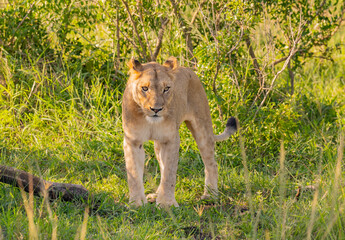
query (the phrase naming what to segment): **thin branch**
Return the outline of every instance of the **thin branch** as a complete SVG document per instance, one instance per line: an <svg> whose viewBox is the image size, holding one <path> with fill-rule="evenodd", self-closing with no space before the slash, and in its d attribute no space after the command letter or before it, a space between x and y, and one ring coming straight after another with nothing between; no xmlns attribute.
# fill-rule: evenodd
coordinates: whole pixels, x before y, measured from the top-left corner
<svg viewBox="0 0 345 240"><path fill-rule="evenodd" d="M233 73L234 79L233 81L234 83L237 87L241 96L241 100L242 98L242 93L238 82L238 78L235 68L234 69L232 59L230 54L229 56L229 62Z"/></svg>
<svg viewBox="0 0 345 240"><path fill-rule="evenodd" d="M284 63L283 67L276 73L272 80L272 82L270 86L267 90L265 95L258 108L257 111L256 111L253 119L255 119L256 116L258 112L261 108L266 100L269 94L272 90L274 86L275 82L280 75L287 67L291 59L295 54L297 52L296 47L298 43L297 41L294 41L294 44L291 50L290 51L289 55ZM298 33L301 34L301 32ZM298 38L299 40L301 39L299 38Z"/></svg>
<svg viewBox="0 0 345 240"><path fill-rule="evenodd" d="M165 30L167 23L168 25L169 19L166 17L164 17L164 19L161 15L159 18L160 20L161 26L158 32L157 37L157 41L156 46L154 52L152 56L152 61L156 61L162 45ZM156 0L157 7L158 9L160 5L160 1L158 0Z"/></svg>
<svg viewBox="0 0 345 240"><path fill-rule="evenodd" d="M308 22L303 22L301 18L300 20L298 28L295 35L292 31L291 36L291 42L290 51L288 57L286 57L285 61L282 68L275 74L273 78L270 86L268 89L264 89L263 86L259 89L262 90L266 90L265 95L258 108L254 115L254 119L266 100L269 94L273 89L275 82L282 72L289 66L291 59L299 50L298 45L301 39L306 26L304 25ZM258 99L258 94L252 105L253 106L256 101L257 97ZM285 60L279 60L279 61L283 61Z"/></svg>
<svg viewBox="0 0 345 240"><path fill-rule="evenodd" d="M245 38L244 39L246 44L249 51L249 54L253 61L254 69L256 73L259 80L260 86L261 87L263 87L262 81L263 77L261 69L256 57L254 51L252 47L252 44L249 36L245 36Z"/></svg>
<svg viewBox="0 0 345 240"><path fill-rule="evenodd" d="M326 0L324 0L320 5L317 11L313 17L307 21L306 20L303 24L301 20L300 23L301 31L299 32L304 32L308 26L320 13L323 7L326 2ZM296 42L299 42L301 39L303 35L304 34L300 34L298 38L297 37Z"/></svg>
<svg viewBox="0 0 345 240"><path fill-rule="evenodd" d="M218 99L218 94L216 86L216 81L218 76L220 65L220 55L219 44L217 36L217 31L218 25L217 27L217 22L213 20L213 21L215 24L215 29L212 29L210 25L208 23L207 19L202 10L200 10L200 12L203 17L204 21L206 24L214 40L216 49L217 56L216 61L216 70L212 83L212 89L217 99L217 101L216 102L220 113L220 117L222 121L223 119L223 113L220 105ZM212 12L213 18L215 14L213 10Z"/></svg>
<svg viewBox="0 0 345 240"><path fill-rule="evenodd" d="M240 36L238 40L232 48L228 51L226 55L230 55L234 50L236 50L239 44L242 40L244 34L244 30L242 25L241 28L241 32Z"/></svg>
<svg viewBox="0 0 345 240"><path fill-rule="evenodd" d="M291 61L289 61L288 66L287 65L290 81L290 89L291 87L290 95L292 96L294 93L294 80L295 76L292 70L291 65Z"/></svg>
<svg viewBox="0 0 345 240"><path fill-rule="evenodd" d="M271 67L273 67L278 64L286 60L288 57L284 57L282 58L277 60L271 64Z"/></svg>
<svg viewBox="0 0 345 240"><path fill-rule="evenodd" d="M118 0L116 0L116 21L115 19L116 35L116 59L114 59L114 64L115 74L114 79L116 78L120 65L120 60L119 62L120 56L120 32L121 32L119 24L119 7ZM112 19L109 14L106 8L98 1L98 4L107 15L109 19ZM134 43L127 38L123 33L122 35L135 47L136 47ZM115 48L114 44L113 47L114 48Z"/></svg>
<svg viewBox="0 0 345 240"><path fill-rule="evenodd" d="M133 46L135 48L139 51L137 52L140 52L139 47L134 41L135 40L130 39L123 31L119 30L120 33L124 36L126 40L130 42Z"/></svg>
<svg viewBox="0 0 345 240"><path fill-rule="evenodd" d="M302 25L301 23L302 28L301 32L302 31L303 33L308 26L320 13L322 9L322 8L326 2L326 0L324 0L321 4L313 17L307 21L305 21ZM335 31L334 31L329 35L325 38L333 36L340 26L342 21L343 21L343 16L345 12L345 8L341 13L341 17L339 17L338 22L339 20L339 24ZM271 67L273 67L278 64L285 61L288 57L282 57L271 64ZM295 41L299 42L301 40L302 36L302 33ZM291 22L290 23L290 28L292 32ZM300 50L298 49L296 52L297 52ZM309 36L311 34L310 32Z"/></svg>
<svg viewBox="0 0 345 240"><path fill-rule="evenodd" d="M219 44L217 36L217 22L213 21L215 22L215 27L214 31L208 23L207 19L202 10L200 12L204 19L204 21L206 24L214 40L217 54L217 60L218 60L220 55Z"/></svg>
<svg viewBox="0 0 345 240"><path fill-rule="evenodd" d="M291 34L290 32L291 37L286 37L289 39L290 45L290 51L288 56L275 61L275 62L271 64L271 68L278 64L282 62L284 62L284 64L281 70L277 72L273 78L272 82L270 86L267 90L265 95L256 112L254 116L255 119L255 117L263 105L267 98L269 93L272 91L274 85L276 80L283 70L284 71L290 64L291 58L300 50L297 46L300 41L301 41L303 34L308 26L319 14L321 11L323 7L326 2L326 0L324 0L320 5L317 11L313 17L308 20L304 21L302 21L302 13L300 16L300 20L298 30L295 38L290 21L290 24L289 22ZM290 68L289 72L289 76L291 81L292 87L291 92L293 95L293 87L294 75ZM258 93L252 105L253 106L257 99L259 95L259 93ZM251 54L251 50L249 48L249 52L252 58L256 56ZM262 84L259 91L264 90L264 86ZM256 61L253 59L254 66L256 65ZM249 44L246 42L248 47Z"/></svg>
<svg viewBox="0 0 345 240"><path fill-rule="evenodd" d="M264 88L265 82L264 76L262 72L259 64L255 55L254 50L253 50L251 41L249 36L246 36L245 39L246 44L249 51L249 54L253 61L254 69L258 78L260 87L253 102L251 106L252 107L254 106L257 100L261 95Z"/></svg>
<svg viewBox="0 0 345 240"><path fill-rule="evenodd" d="M117 55L119 59L120 57L120 34L130 43L131 43L134 48L139 52L140 52L139 48L135 42L122 31L121 30L119 24L119 8L117 0L116 3L117 11L116 24L115 26L116 28L117 47ZM107 10L99 3L98 3L99 5L107 15L110 20L111 18Z"/></svg>
<svg viewBox="0 0 345 240"><path fill-rule="evenodd" d="M188 52L189 58L194 66L196 65L196 59L193 53L193 47L191 35L190 33L191 31L190 27L187 26L184 21L181 15L180 15L178 7L176 2L174 1L176 0L170 0L171 4L172 4L174 13L177 18L181 29L183 33L183 37L185 38Z"/></svg>
<svg viewBox="0 0 345 240"><path fill-rule="evenodd" d="M152 60L152 56L153 56L151 49L150 43L148 39L147 34L145 30L145 24L144 24L142 11L143 7L141 1L142 0L137 0L138 5L139 9L139 18L141 22L143 34L146 42L147 43L150 54L150 60Z"/></svg>
<svg viewBox="0 0 345 240"><path fill-rule="evenodd" d="M217 99L216 104L217 102L217 106L219 110L220 116L220 120L223 121L223 112L220 105L218 101L218 94L216 86L216 80L218 76L220 65L218 57L217 59L216 72L213 79L212 88L215 95Z"/></svg>
<svg viewBox="0 0 345 240"><path fill-rule="evenodd" d="M234 81L233 81L237 87L239 91L238 91L240 95L241 99L243 99L243 95L240 87L238 81L238 79L235 68L234 68L231 56L232 52L236 50L239 44L242 40L244 32L244 29L242 23L241 25L241 32L240 36L238 40L232 48L228 51L226 55L228 55L229 59L229 61L232 71L233 71Z"/></svg>
<svg viewBox="0 0 345 240"><path fill-rule="evenodd" d="M134 21L133 17L130 11L128 4L125 0L121 0L123 4L124 4L128 15L130 19L130 21L132 25L137 38L142 50L142 52L141 52L143 56L142 57L147 61L146 47L145 46L142 41L137 28L136 25L137 25Z"/></svg>
<svg viewBox="0 0 345 240"><path fill-rule="evenodd" d="M206 1L207 0L203 0L199 5L197 9L194 13L192 19L190 23L190 25L193 25L201 8L202 6Z"/></svg>
<svg viewBox="0 0 345 240"><path fill-rule="evenodd" d="M332 57L322 56L323 55L319 56L312 55L311 58L316 58L323 59L329 61L334 62L334 59Z"/></svg>
<svg viewBox="0 0 345 240"><path fill-rule="evenodd" d="M328 35L321 38L320 41L324 41L325 39L329 39L333 36L334 36L335 33L338 32L339 29L342 25L343 20L344 22L345 7L340 14L339 18L337 20L338 22L332 32L331 31ZM310 36L313 33L309 33Z"/></svg>
<svg viewBox="0 0 345 240"><path fill-rule="evenodd" d="M157 42L156 47L152 56L152 61L156 61L157 58L162 45L163 38L166 26L168 24L169 20L168 18L163 18L165 19L161 19L161 26L158 32Z"/></svg>
<svg viewBox="0 0 345 240"><path fill-rule="evenodd" d="M12 35L13 35L10 41L11 45L12 44L15 37L15 34L20 27L26 19L31 12L33 8L36 3L36 0L30 7L30 8L22 20L18 25L14 31L13 31Z"/></svg>
<svg viewBox="0 0 345 240"><path fill-rule="evenodd" d="M332 37L339 29L344 19L345 9L345 8L344 8L340 15L340 16L338 19L338 23L334 30L331 33L324 37L319 40L322 41L325 39L328 39ZM285 61L288 57L283 57L273 62L270 66L273 67L278 64ZM312 56L312 57L324 59L332 61L334 61L333 59L325 56ZM315 17L305 23L306 24L311 22ZM301 52L301 50L299 49L295 52ZM321 12L320 11L320 8L319 10L317 13ZM313 34L311 33L307 34L309 35ZM325 3L324 1L322 5ZM306 28L305 26L304 30ZM300 40L299 38L298 42Z"/></svg>
<svg viewBox="0 0 345 240"><path fill-rule="evenodd" d="M117 53L117 59L114 63L115 65L116 75L118 72L118 70L120 66L120 61L119 63L120 55L120 34L119 17L119 5L117 0L116 1L116 8L117 6L116 13L116 35L117 43L116 47ZM116 61L116 65L115 63Z"/></svg>

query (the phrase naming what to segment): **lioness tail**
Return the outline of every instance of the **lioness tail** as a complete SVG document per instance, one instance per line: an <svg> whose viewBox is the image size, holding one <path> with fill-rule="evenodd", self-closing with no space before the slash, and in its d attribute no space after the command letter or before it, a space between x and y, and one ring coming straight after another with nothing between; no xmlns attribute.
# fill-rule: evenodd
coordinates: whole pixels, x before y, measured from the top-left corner
<svg viewBox="0 0 345 240"><path fill-rule="evenodd" d="M222 141L227 139L233 134L237 131L238 126L236 118L232 117L230 118L229 118L226 124L226 127L224 131L219 135L215 135L214 137L215 141Z"/></svg>

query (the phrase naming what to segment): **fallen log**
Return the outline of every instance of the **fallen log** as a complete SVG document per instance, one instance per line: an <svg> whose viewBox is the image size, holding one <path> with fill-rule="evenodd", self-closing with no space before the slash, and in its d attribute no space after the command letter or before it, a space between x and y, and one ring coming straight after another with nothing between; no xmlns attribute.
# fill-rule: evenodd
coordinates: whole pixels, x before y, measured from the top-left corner
<svg viewBox="0 0 345 240"><path fill-rule="evenodd" d="M84 186L76 184L60 183L53 182L45 180L27 172L8 166L0 165L0 182L12 185L12 186L20 188L29 193L32 191L35 196L44 197L45 193L50 200L60 199L64 201L74 202L75 201L87 201L89 196L89 192Z"/></svg>

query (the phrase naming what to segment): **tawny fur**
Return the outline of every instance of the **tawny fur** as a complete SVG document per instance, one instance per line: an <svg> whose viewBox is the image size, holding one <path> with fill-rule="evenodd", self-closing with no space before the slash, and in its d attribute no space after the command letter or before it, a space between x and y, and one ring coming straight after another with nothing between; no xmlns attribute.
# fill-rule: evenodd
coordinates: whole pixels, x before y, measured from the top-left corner
<svg viewBox="0 0 345 240"><path fill-rule="evenodd" d="M129 62L130 76L123 97L123 111L124 149L128 181L130 203L138 207L147 202L144 192L143 177L145 156L143 145L144 141L153 140L156 155L160 166L161 176L161 181L156 193L156 203L162 206L178 206L175 197L176 174L177 170L180 139L178 130L182 122L185 122L196 141L205 165L205 188L203 198L207 198L211 193L217 195L217 183L218 179L217 164L214 158L214 151L215 141L225 140L236 131L236 122L234 118L230 119L224 132L216 137L213 133L211 116L206 94L198 77L191 69L178 66L176 58L171 57L162 65L154 62L142 64L133 59Z"/></svg>

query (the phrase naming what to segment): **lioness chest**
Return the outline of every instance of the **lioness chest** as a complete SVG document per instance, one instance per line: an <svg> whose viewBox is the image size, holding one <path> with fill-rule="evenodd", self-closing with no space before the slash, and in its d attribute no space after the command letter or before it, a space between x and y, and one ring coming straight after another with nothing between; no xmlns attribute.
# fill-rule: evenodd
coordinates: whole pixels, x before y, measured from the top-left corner
<svg viewBox="0 0 345 240"><path fill-rule="evenodd" d="M168 142L174 136L175 136L178 131L179 126L180 125L175 122L168 119L163 120L160 122L151 122L144 118L143 118L138 122L137 122L136 126L131 126L133 127L128 126L128 131L125 131L126 137L139 142L145 142L149 140L157 141L162 142Z"/></svg>

